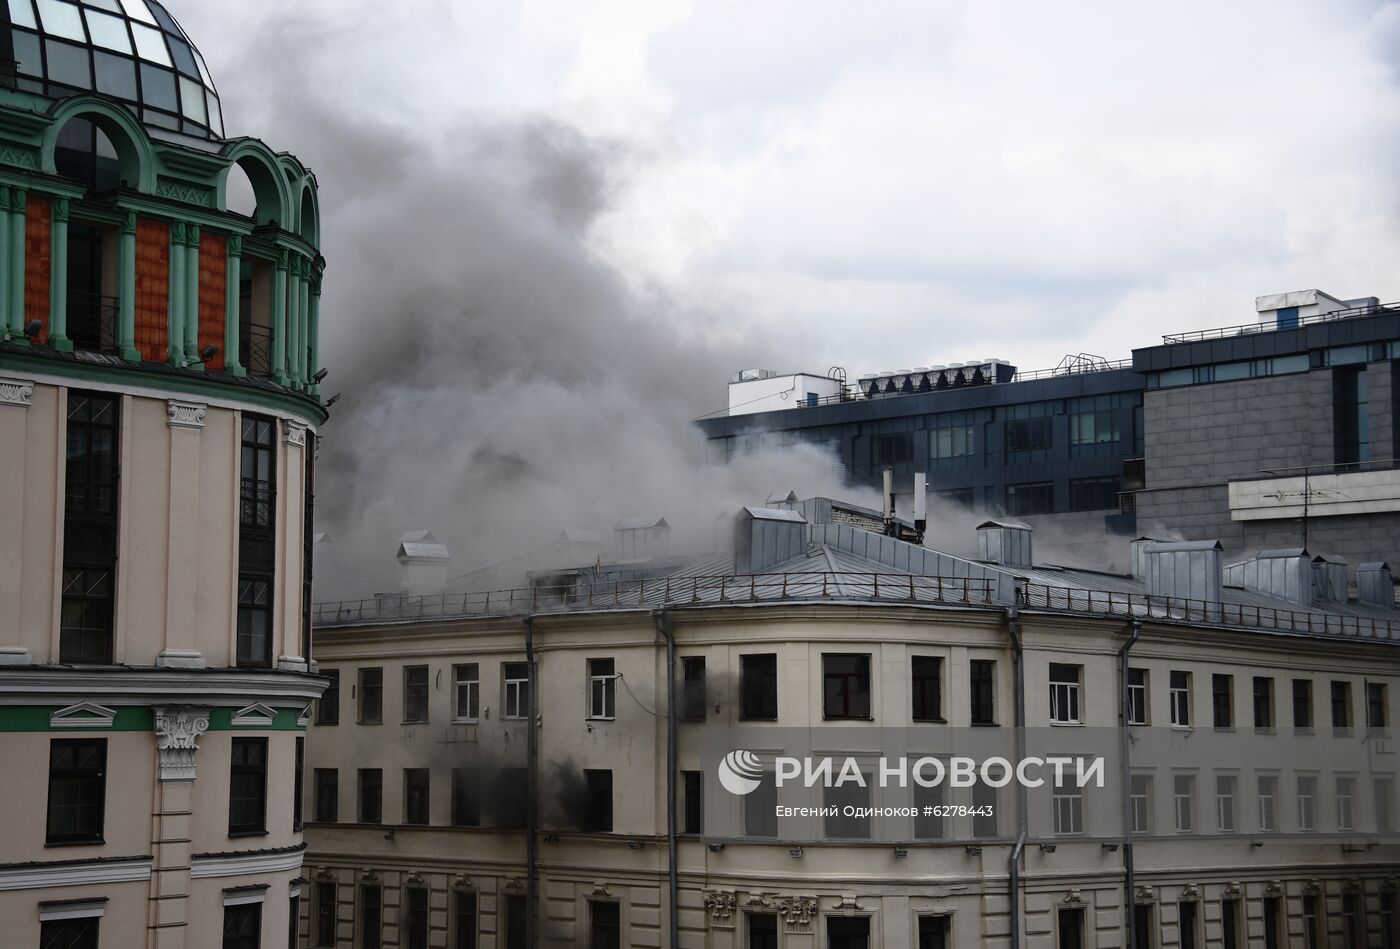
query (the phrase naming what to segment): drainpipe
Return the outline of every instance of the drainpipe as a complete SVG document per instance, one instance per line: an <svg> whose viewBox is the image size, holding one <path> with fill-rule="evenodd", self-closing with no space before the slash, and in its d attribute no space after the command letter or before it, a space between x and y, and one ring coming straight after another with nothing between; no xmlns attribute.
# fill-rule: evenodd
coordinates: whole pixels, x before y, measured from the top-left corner
<svg viewBox="0 0 1400 949"><path fill-rule="evenodd" d="M1136 620L1131 625L1129 637L1119 651L1121 702L1120 727L1120 752L1122 812L1123 822L1122 848L1125 873L1125 910L1124 915L1127 931L1127 949L1138 949L1133 915L1135 906L1135 886L1132 832L1131 787L1129 717L1130 700L1129 689L1129 652L1141 636L1141 622Z"/></svg>
<svg viewBox="0 0 1400 949"><path fill-rule="evenodd" d="M1028 835L1026 789L1017 781L1017 813L1018 835L1009 859L1010 949L1019 949L1021 942L1021 917L1020 900L1021 878L1020 864ZM1006 609L1007 627L1013 652L1015 741L1017 761L1023 761L1026 755L1024 670L1023 648L1018 625L1019 610L1013 606Z"/></svg>
<svg viewBox="0 0 1400 949"><path fill-rule="evenodd" d="M667 820L668 886L669 911L668 916L669 942L670 949L679 949L678 932L678 884L676 772L677 762L676 734L677 720L674 683L675 679L675 640L664 609L658 609L653 614L657 631L666 640L666 690L667 712L666 743L666 798Z"/></svg>
<svg viewBox="0 0 1400 949"><path fill-rule="evenodd" d="M537 810L538 786L537 738L538 688L534 651L534 620L528 615L522 619L528 672L527 783L526 843L527 847L526 920L526 947L536 949L538 942L536 911L537 895L537 836L538 814Z"/></svg>

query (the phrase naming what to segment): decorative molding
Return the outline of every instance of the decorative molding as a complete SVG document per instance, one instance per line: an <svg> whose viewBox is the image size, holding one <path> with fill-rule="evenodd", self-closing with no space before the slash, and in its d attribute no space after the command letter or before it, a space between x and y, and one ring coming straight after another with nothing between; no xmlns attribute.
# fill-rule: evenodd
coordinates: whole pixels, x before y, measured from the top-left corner
<svg viewBox="0 0 1400 949"><path fill-rule="evenodd" d="M507 877L504 883L504 889L517 891L525 889L521 878L512 876L511 877Z"/></svg>
<svg viewBox="0 0 1400 949"><path fill-rule="evenodd" d="M53 198L52 207L52 219L54 223L67 223L70 219L70 199L62 196Z"/></svg>
<svg viewBox="0 0 1400 949"><path fill-rule="evenodd" d="M1067 893L1063 901L1065 905L1076 905L1085 903L1084 902L1080 888L1072 888Z"/></svg>
<svg viewBox="0 0 1400 949"><path fill-rule="evenodd" d="M32 665L32 657L27 647L17 646L0 646L0 666L17 666L26 667Z"/></svg>
<svg viewBox="0 0 1400 949"><path fill-rule="evenodd" d="M241 258L243 251L243 236L234 234L227 237L227 256L231 258Z"/></svg>
<svg viewBox="0 0 1400 949"><path fill-rule="evenodd" d="M612 897L609 886L606 882L595 881L591 892L591 896Z"/></svg>
<svg viewBox="0 0 1400 949"><path fill-rule="evenodd" d="M453 889L465 890L473 887L473 882L471 878L465 874L459 874L453 878L451 885Z"/></svg>
<svg viewBox="0 0 1400 949"><path fill-rule="evenodd" d="M181 669L207 669L207 662L199 651L178 649L164 649L157 656L156 664L158 668Z"/></svg>
<svg viewBox="0 0 1400 949"><path fill-rule="evenodd" d="M197 184L178 181L161 176L157 183L156 194L162 197L188 204L204 207L214 207L213 190Z"/></svg>
<svg viewBox="0 0 1400 949"><path fill-rule="evenodd" d="M53 712L50 717L50 728L109 729L113 726L116 715L116 710L92 703L84 702Z"/></svg>
<svg viewBox="0 0 1400 949"><path fill-rule="evenodd" d="M293 447L304 448L307 430L307 426L293 421L287 421L284 425L284 440L287 445Z"/></svg>
<svg viewBox="0 0 1400 949"><path fill-rule="evenodd" d="M286 672L299 672L303 673L307 672L307 664L305 659L301 657L291 656L279 656L277 662L277 667L279 671Z"/></svg>
<svg viewBox="0 0 1400 949"><path fill-rule="evenodd" d="M256 884L225 889L223 893L223 907L264 903L269 889L269 884Z"/></svg>
<svg viewBox="0 0 1400 949"><path fill-rule="evenodd" d="M1155 892L1153 887L1149 885L1139 885L1135 891L1135 902L1146 903L1155 901Z"/></svg>
<svg viewBox="0 0 1400 949"><path fill-rule="evenodd" d="M1242 892L1242 888L1240 883L1236 881L1232 881L1225 884L1223 888L1223 895L1226 897L1236 897L1240 896Z"/></svg>
<svg viewBox="0 0 1400 949"><path fill-rule="evenodd" d="M1200 893L1198 885L1192 883L1184 886L1179 895L1179 902L1193 902L1200 900Z"/></svg>
<svg viewBox="0 0 1400 949"><path fill-rule="evenodd" d="M245 875L286 872L301 869L303 862L304 845L285 850L236 853L196 854L191 858L190 878L195 879L229 877Z"/></svg>
<svg viewBox="0 0 1400 949"><path fill-rule="evenodd" d="M77 861L47 864L42 863L11 867L0 867L0 892L17 890L72 886L86 886L116 883L148 881L151 876L153 861L149 856L116 860Z"/></svg>
<svg viewBox="0 0 1400 949"><path fill-rule="evenodd" d="M270 727L275 723L276 709L262 703L256 703L238 710L232 715L231 724L237 726Z"/></svg>
<svg viewBox="0 0 1400 949"><path fill-rule="evenodd" d="M779 906L779 913L784 919L789 933L804 933L810 931L818 910L818 905L815 897L807 896L790 896L781 898Z"/></svg>
<svg viewBox="0 0 1400 949"><path fill-rule="evenodd" d="M127 211L122 215L121 230L123 235L134 236L137 232L137 216L135 212Z"/></svg>
<svg viewBox="0 0 1400 949"><path fill-rule="evenodd" d="M360 877L361 882L373 884L379 882L379 877L376 871L371 868L366 868L361 870Z"/></svg>
<svg viewBox="0 0 1400 949"><path fill-rule="evenodd" d="M310 717L313 705L308 703L298 714L297 723L298 727L304 728L308 726L310 722Z"/></svg>
<svg viewBox="0 0 1400 949"><path fill-rule="evenodd" d="M421 871L415 871L409 873L404 880L405 885L420 888L426 885L425 879Z"/></svg>
<svg viewBox="0 0 1400 949"><path fill-rule="evenodd" d="M38 155L34 149L11 143L0 145L0 164L17 167L33 171L38 171Z"/></svg>
<svg viewBox="0 0 1400 949"><path fill-rule="evenodd" d="M241 707L252 698L280 706L301 706L320 697L325 685L320 679L271 671L189 670L118 667L95 678L91 672L59 668L21 668L0 664L0 705L55 705L62 701L82 700L110 706L147 705L151 706L174 705ZM55 695L72 697L55 700Z"/></svg>
<svg viewBox="0 0 1400 949"><path fill-rule="evenodd" d="M158 707L154 710L154 728L157 738L161 781L192 781L195 777L195 755L198 749L196 739L208 729L210 711L206 708L178 707Z"/></svg>
<svg viewBox="0 0 1400 949"><path fill-rule="evenodd" d="M733 925L733 916L736 905L736 896L734 892L713 890L703 892L703 904L709 911L712 923L718 926L729 927Z"/></svg>
<svg viewBox="0 0 1400 949"><path fill-rule="evenodd" d="M168 426L173 429L203 430L205 424L205 419L207 412L207 405L173 400L169 400L167 404L168 418Z"/></svg>
<svg viewBox="0 0 1400 949"><path fill-rule="evenodd" d="M865 908L859 905L858 898L855 894L842 894L834 906L834 910L839 911L848 916L852 915L858 911L863 911Z"/></svg>
<svg viewBox="0 0 1400 949"><path fill-rule="evenodd" d="M1283 888L1280 881L1274 880L1265 884L1263 892L1265 896L1281 896L1283 892Z"/></svg>
<svg viewBox="0 0 1400 949"><path fill-rule="evenodd" d="M31 407L31 398L35 382L4 377L0 377L0 405L10 405L25 408Z"/></svg>

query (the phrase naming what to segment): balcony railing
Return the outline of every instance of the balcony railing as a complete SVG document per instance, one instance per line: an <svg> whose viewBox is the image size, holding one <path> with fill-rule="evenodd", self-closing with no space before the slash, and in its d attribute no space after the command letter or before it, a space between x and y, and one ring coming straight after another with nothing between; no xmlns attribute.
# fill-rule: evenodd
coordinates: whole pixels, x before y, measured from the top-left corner
<svg viewBox="0 0 1400 949"><path fill-rule="evenodd" d="M271 328L243 322L240 326L240 347L239 360L242 367L252 376L268 376L272 375L273 355L272 333Z"/></svg>
<svg viewBox="0 0 1400 949"><path fill-rule="evenodd" d="M419 596L389 596L315 604L313 616L314 625L322 627L533 613L620 609L649 609L690 605L819 600L993 606L997 581L984 578L918 577L905 574L847 573L787 573L781 574L675 577L571 585L530 587L481 592Z"/></svg>
<svg viewBox="0 0 1400 949"><path fill-rule="evenodd" d="M67 334L76 349L106 353L117 351L118 297L70 289L67 294Z"/></svg>
<svg viewBox="0 0 1400 949"><path fill-rule="evenodd" d="M1300 317L1281 326L1274 322L1258 322L1166 335L1162 336L1164 343L1168 345L1189 342L1281 331L1316 324L1393 312L1400 308L1400 302L1376 305L1369 305L1333 311L1328 313Z"/></svg>

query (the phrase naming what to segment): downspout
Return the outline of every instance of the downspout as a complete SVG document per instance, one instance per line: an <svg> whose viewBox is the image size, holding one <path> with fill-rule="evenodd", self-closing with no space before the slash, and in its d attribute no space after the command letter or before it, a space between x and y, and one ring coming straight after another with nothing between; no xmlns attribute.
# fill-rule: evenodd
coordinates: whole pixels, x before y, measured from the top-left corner
<svg viewBox="0 0 1400 949"><path fill-rule="evenodd" d="M664 609L658 609L653 614L657 631L666 640L666 696L667 708L666 731L666 787L668 878L668 925L670 949L679 949L678 930L678 903L677 806L676 783L677 751L676 744L677 716L675 700L675 640Z"/></svg>
<svg viewBox="0 0 1400 949"><path fill-rule="evenodd" d="M1010 948L1019 949L1021 942L1021 917L1020 902L1021 876L1020 865L1028 834L1026 787L1017 781L1017 815L1018 835L1009 859ZM1026 755L1024 666L1023 649L1018 623L1019 611L1013 606L1006 609L1007 627L1013 652L1015 741L1017 762L1023 761Z"/></svg>
<svg viewBox="0 0 1400 949"><path fill-rule="evenodd" d="M525 942L528 949L536 949L538 942L536 911L537 895L536 875L537 871L538 777L537 746L538 708L538 678L536 674L534 650L534 624L532 616L527 615L523 619L525 649L527 658L528 684L527 771L526 857L527 865Z"/></svg>
<svg viewBox="0 0 1400 949"><path fill-rule="evenodd" d="M1120 680L1121 691L1120 700L1120 752L1122 812L1123 824L1122 846L1125 875L1125 911L1124 916L1127 929L1127 949L1137 949L1134 918L1135 904L1135 873L1132 836L1132 822L1129 717L1130 704L1129 681L1129 652L1141 636L1141 621L1133 620L1129 638L1119 650Z"/></svg>

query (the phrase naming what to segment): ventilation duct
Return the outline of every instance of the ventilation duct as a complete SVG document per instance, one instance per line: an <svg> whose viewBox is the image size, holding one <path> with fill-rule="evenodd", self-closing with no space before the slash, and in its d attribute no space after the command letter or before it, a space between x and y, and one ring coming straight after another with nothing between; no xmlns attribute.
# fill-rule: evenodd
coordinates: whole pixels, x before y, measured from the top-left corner
<svg viewBox="0 0 1400 949"><path fill-rule="evenodd" d="M767 508L745 507L739 513L736 525L736 573L741 575L762 573L777 565L796 558L807 550L809 524L800 512Z"/></svg>
<svg viewBox="0 0 1400 949"><path fill-rule="evenodd" d="M1147 592L1152 595L1220 603L1222 595L1222 579L1221 568L1222 546L1217 540L1182 542L1149 542L1143 547L1143 560Z"/></svg>
<svg viewBox="0 0 1400 949"><path fill-rule="evenodd" d="M1307 551L1301 548L1282 548L1260 551L1254 559L1230 565L1225 568L1225 582L1230 585L1306 607L1312 604L1314 591L1313 562Z"/></svg>
<svg viewBox="0 0 1400 949"><path fill-rule="evenodd" d="M1318 556L1312 560L1313 592L1314 600L1325 600L1345 603L1347 599L1347 563L1345 558Z"/></svg>
<svg viewBox="0 0 1400 949"><path fill-rule="evenodd" d="M799 498L795 492L790 491L785 494L776 493L768 497L765 505L767 508L774 509L794 511L798 509L799 503Z"/></svg>
<svg viewBox="0 0 1400 949"><path fill-rule="evenodd" d="M1131 552L1132 576L1138 579L1146 578L1146 560L1145 555L1149 545L1168 542L1164 540L1147 537L1140 537L1130 543Z"/></svg>
<svg viewBox="0 0 1400 949"><path fill-rule="evenodd" d="M400 593L417 596L441 593L446 587L447 568L452 556L446 546L438 542L430 531L414 531L402 535L396 558L400 565Z"/></svg>
<svg viewBox="0 0 1400 949"><path fill-rule="evenodd" d="M1395 593L1394 580L1388 564L1384 562L1367 562L1359 565L1357 572L1358 598L1362 603L1387 609L1395 609Z"/></svg>
<svg viewBox="0 0 1400 949"><path fill-rule="evenodd" d="M978 525L978 547L980 560L1004 566L1027 568L1033 566L1032 528L1019 522L994 520Z"/></svg>
<svg viewBox="0 0 1400 949"><path fill-rule="evenodd" d="M615 542L618 559L622 561L649 559L668 555L670 527L664 518L627 518L618 522L614 527Z"/></svg>

